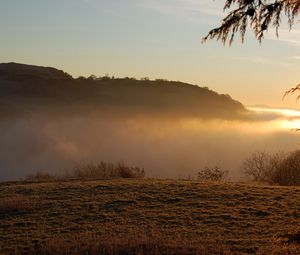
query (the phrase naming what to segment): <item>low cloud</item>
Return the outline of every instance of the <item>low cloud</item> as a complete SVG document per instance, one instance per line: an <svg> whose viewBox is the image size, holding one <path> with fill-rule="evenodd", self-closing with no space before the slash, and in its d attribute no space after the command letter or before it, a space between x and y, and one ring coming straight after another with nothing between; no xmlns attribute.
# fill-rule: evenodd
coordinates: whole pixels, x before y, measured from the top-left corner
<svg viewBox="0 0 300 255"><path fill-rule="evenodd" d="M195 177L198 169L204 166L219 166L230 171L231 178L237 179L242 177L239 169L242 162L249 154L256 150L261 150L273 152L280 150L288 151L296 149L300 140L298 133L290 131L286 123L290 123L290 117L273 113L272 118L265 112L262 118L251 121L203 120L192 118L187 119L181 118L173 119L149 117L116 117L108 118L99 114L63 118L44 116L1 121L0 126L1 135L0 150L0 157L1 167L0 180L10 180L17 179L38 171L44 171L54 173L61 173L66 169L70 169L78 163L96 163L102 160L113 162L123 161L129 164L145 168L147 176L162 178L180 178Z"/></svg>

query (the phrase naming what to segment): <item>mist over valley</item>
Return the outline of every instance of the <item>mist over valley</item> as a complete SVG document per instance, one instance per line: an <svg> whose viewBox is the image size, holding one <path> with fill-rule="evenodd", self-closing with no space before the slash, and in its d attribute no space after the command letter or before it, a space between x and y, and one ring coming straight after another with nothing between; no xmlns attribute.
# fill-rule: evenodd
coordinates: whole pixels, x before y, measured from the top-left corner
<svg viewBox="0 0 300 255"><path fill-rule="evenodd" d="M0 180L14 180L39 171L60 174L80 163L96 163L101 161L118 162L122 161L145 169L147 177L164 178L195 178L199 168L206 166L218 166L229 171L229 177L233 180L244 179L239 170L243 161L251 152L259 150L273 152L294 150L298 148L299 134L290 130L299 127L300 115L299 111L257 107L246 107L228 95L221 95L209 89L180 82L161 80L137 80L132 78L94 77L74 79L66 73L57 69L9 63L0 65L0 129L1 133L0 152L1 169Z"/></svg>

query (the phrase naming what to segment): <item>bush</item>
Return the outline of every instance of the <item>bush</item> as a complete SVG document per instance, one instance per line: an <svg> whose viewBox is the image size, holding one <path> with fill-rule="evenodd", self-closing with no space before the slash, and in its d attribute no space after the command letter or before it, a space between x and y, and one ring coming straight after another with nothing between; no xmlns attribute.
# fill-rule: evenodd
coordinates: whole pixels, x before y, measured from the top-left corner
<svg viewBox="0 0 300 255"><path fill-rule="evenodd" d="M272 180L273 176L281 162L284 157L283 153L278 153L273 155L265 152L261 152L257 151L257 152L252 153L252 155L246 159L242 165L242 170L243 174L250 178L254 181L261 182L273 182Z"/></svg>
<svg viewBox="0 0 300 255"><path fill-rule="evenodd" d="M220 167L216 166L214 167L205 167L198 172L198 180L205 181L221 181L225 180L228 175L228 171L226 170L222 170Z"/></svg>
<svg viewBox="0 0 300 255"><path fill-rule="evenodd" d="M133 167L125 165L122 161L116 164L115 164L102 161L100 163L96 164L79 164L75 166L69 177L74 178L86 178L99 179L122 178L144 178L145 176L145 172L143 168Z"/></svg>
<svg viewBox="0 0 300 255"><path fill-rule="evenodd" d="M57 179L58 178L54 175L52 175L48 173L41 172L37 172L37 173L26 176L25 180L30 181L48 181Z"/></svg>
<svg viewBox="0 0 300 255"><path fill-rule="evenodd" d="M242 166L242 170L245 175L249 177L254 181L262 182L266 182L270 184L284 185L285 186L300 185L300 150L298 150L285 155L282 153L273 154L269 154L264 152L257 152L253 153L250 157L245 160Z"/></svg>
<svg viewBox="0 0 300 255"><path fill-rule="evenodd" d="M274 172L271 177L272 182L277 183L275 184L290 186L295 186L300 185L300 150L291 153L285 158L279 164Z"/></svg>
<svg viewBox="0 0 300 255"><path fill-rule="evenodd" d="M143 168L128 166L121 162L116 164L102 161L97 164L77 164L73 169L69 170L65 170L65 173L60 175L53 175L46 173L42 172L38 172L32 175L28 175L25 179L27 181L51 181L73 179L101 179L124 178L129 178L140 179L145 177L145 171Z"/></svg>

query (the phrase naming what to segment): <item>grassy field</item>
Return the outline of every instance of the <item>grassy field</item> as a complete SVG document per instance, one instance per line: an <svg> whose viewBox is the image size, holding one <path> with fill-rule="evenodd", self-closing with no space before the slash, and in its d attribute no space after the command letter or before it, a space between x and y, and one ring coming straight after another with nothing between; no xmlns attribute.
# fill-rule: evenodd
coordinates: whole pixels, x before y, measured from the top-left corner
<svg viewBox="0 0 300 255"><path fill-rule="evenodd" d="M248 184L226 183L201 183L196 181L158 180L144 179L146 180L71 181L28 183L23 182L7 183L0 183L0 254L13 254L24 253L33 247L60 243L64 246L73 241L74 243L83 242L85 238L93 242L97 236L106 237L112 242L117 239L128 243L135 239L147 239L151 236L166 242L187 243L224 247L224 251L218 251L219 254L270 254L275 235L296 230L300 223L300 188L290 187L261 186ZM217 254L216 251L209 254Z"/></svg>

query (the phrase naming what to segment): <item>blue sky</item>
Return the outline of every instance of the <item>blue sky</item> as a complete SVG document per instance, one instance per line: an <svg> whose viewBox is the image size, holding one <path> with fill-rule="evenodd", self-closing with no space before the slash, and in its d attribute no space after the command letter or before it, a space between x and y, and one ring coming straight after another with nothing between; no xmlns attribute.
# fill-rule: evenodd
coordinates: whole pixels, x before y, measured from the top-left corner
<svg viewBox="0 0 300 255"><path fill-rule="evenodd" d="M66 71L74 76L95 74L100 75L108 74L122 77L126 76L135 77L165 78L171 80L178 80L209 87L219 92L228 94L245 104L264 104L282 107L298 107L294 96L282 101L281 98L285 90L299 83L300 79L299 67L300 63L300 30L297 24L290 33L285 25L280 32L280 38L276 39L272 30L261 45L253 38L252 33L248 33L246 43L241 44L239 39L230 47L212 41L201 45L201 38L212 28L218 25L222 15L223 0L32 0L2 0L0 14L1 47L0 62L16 62L57 67Z"/></svg>

